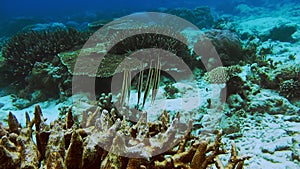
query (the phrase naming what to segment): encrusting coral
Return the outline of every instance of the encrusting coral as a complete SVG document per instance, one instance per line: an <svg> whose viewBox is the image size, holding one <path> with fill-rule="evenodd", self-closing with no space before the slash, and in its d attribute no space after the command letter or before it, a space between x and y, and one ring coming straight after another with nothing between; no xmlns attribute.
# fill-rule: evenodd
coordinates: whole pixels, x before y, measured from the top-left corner
<svg viewBox="0 0 300 169"><path fill-rule="evenodd" d="M114 108L109 111L99 107L92 113L95 120L88 118L83 118L84 127L74 122L74 118L71 106L64 120L56 120L49 125L46 124L40 107L36 105L34 113L34 118L30 120L27 112L26 115L26 127L22 128L16 118L10 113L8 121L10 125L7 127L1 125L0 131L1 135L0 146L0 168L55 168L64 169L68 168L73 169L89 169L96 168L109 169L113 168L117 169L122 168L126 169L151 168L163 169L164 168L172 168L203 169L208 168L214 165L220 169L239 169L243 168L244 160L251 158L248 156L239 157L234 144L232 145L231 156L226 166L221 161L218 156L226 153L221 142L221 132L215 131L216 136L214 140L208 138L204 138L193 136L190 131L192 124L192 120L187 124L181 122L179 113L171 120L170 115L165 110L159 119L153 122L147 122L147 114L142 112L137 122L131 122L124 117L118 117L114 112Z"/></svg>

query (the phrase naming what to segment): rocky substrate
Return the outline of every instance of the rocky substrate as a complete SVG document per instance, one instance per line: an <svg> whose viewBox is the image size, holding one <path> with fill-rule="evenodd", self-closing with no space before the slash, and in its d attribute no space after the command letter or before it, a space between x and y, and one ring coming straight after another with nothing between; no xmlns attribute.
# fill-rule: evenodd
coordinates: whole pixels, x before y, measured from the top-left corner
<svg viewBox="0 0 300 169"><path fill-rule="evenodd" d="M238 147L240 147L240 151L244 152L252 156L252 158L244 164L250 168L261 168L264 166L263 168L298 168L300 164L299 152L300 144L300 134L299 130L300 126L299 120L299 115L270 115L267 113L263 114L249 115L246 116L248 117L240 119L239 123L240 125L242 136L234 139Z"/></svg>

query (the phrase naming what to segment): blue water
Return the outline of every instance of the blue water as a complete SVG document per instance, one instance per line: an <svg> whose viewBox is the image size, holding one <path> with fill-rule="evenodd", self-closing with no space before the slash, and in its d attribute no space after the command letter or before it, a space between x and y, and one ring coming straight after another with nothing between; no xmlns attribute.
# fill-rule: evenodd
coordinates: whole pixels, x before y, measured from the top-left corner
<svg viewBox="0 0 300 169"><path fill-rule="evenodd" d="M91 10L107 12L117 12L121 10L139 11L144 10L149 10L161 7L171 8L180 7L193 8L197 6L206 5L211 7L216 8L220 11L224 11L229 12L235 6L242 3L245 4L257 6L266 6L278 5L290 2L299 2L299 0L247 0L216 0L212 1L198 0L191 0L187 1L179 0L144 0L146 1L138 0L111 0L107 1L103 0L78 0L74 1L68 0L43 0L45 1L37 0L1 0L0 4L0 14L1 18L9 16L28 16L51 17L56 16L60 17L68 15L73 14L89 11Z"/></svg>
<svg viewBox="0 0 300 169"><path fill-rule="evenodd" d="M253 6L273 6L280 5L285 3L292 2L292 0L287 0L283 1L277 0L253 0L249 1L243 0L219 0L209 1L199 0L195 1L191 0L187 1L177 0L167 1L169 0L148 0L144 1L138 0L111 0L107 1L101 0L78 0L74 1L68 0L49 0L45 1L37 0L1 0L0 4L0 36L11 35L18 31L27 24L31 24L45 22L45 23L53 21L64 22L71 20L75 20L78 22L90 22L99 19L109 19L119 17L133 12L148 11L152 11L161 8L194 8L198 6L209 6L216 14L225 13L233 13L235 12L234 8L241 3ZM16 19L24 21L22 22L18 22L15 26L12 20ZM294 0L296 4L300 0Z"/></svg>
<svg viewBox="0 0 300 169"><path fill-rule="evenodd" d="M55 21L57 28L62 28L57 26L57 25L61 25L69 27L74 27L80 31L85 32L93 31L95 30L87 25L92 22L101 20L105 20L109 21L119 17L122 17L135 12L168 11L165 9L171 10L177 8L181 8L181 11L183 14L182 18L187 20L199 27L204 29L208 27L208 30L212 28L217 28L212 26L217 19L223 16L228 17L228 16L233 18L240 22L244 23L244 18L250 19L250 21L259 18L267 18L272 17L272 13L267 13L275 9L278 15L278 10L281 11L280 7L289 4L300 4L300 0L107 0L64 0L0 0L0 51L5 48L4 44L12 37L29 25L34 25L41 30L46 27L54 23ZM0 57L0 77L0 98L3 98L0 101L0 127L2 121L6 120L7 114L9 109L6 108L9 106L13 106L17 109L23 109L21 115L19 115L19 119L23 119L25 122L23 113L25 109L22 108L34 109L31 107L27 108L33 104L44 102L46 97L48 97L47 93L48 94L52 97L51 93L52 87L50 90L46 87L42 84L48 85L51 87L57 85L55 84L53 85L51 79L49 83L43 78L37 79L45 75L43 73L39 73L36 69L35 72L39 75L34 75L33 68L37 69L46 70L54 75L66 74L70 76L67 72L60 73L62 72L56 73L48 68L44 68L43 66L51 63L51 66L56 68L63 65L56 66L57 62L61 62L54 60L47 60L48 55L45 56L45 61L39 58L37 58L41 60L34 60L30 64L25 61L31 62L30 61L34 59L19 57L17 49L18 49L15 44L20 44L23 42L18 40L19 43L13 43L13 49L16 51L11 50L14 55L6 55L6 59L11 56L21 65L17 64L14 65L14 69L8 70L8 68L10 65L3 61L5 57ZM234 112L235 113L240 113L244 111L252 116L254 111L257 107L258 114L265 111L263 109L270 109L275 110L279 112L284 111L287 109L294 111L293 106L286 98L290 97L290 92L283 88L283 91L280 85L290 87L288 86L291 82L298 81L295 77L285 79L281 84L275 80L271 79L273 76L274 72L269 71L267 66L268 69L260 69L259 75L257 76L253 73L253 77L249 75L250 80L248 84L246 82L242 88L245 92L234 91L237 92L231 95L236 95L230 99L232 100L236 98L237 104L231 103L234 107L233 109L229 109L230 106L226 107L228 110L233 110L235 111L231 114L227 114L229 119ZM245 44L249 45L244 48L246 48L255 46L255 44L251 45L250 41L256 42L256 41L253 37L257 36L262 39L266 38L266 40L261 40L262 44L257 44L258 47L262 47L259 52L255 50L253 53L256 58L256 53L262 52L264 48L267 51L270 47L270 51L274 47L271 45L275 44L279 46L286 46L281 49L275 48L277 50L271 51L270 58L270 60L264 60L268 54L262 54L261 58L258 58L257 61L253 61L253 66L249 67L249 73L250 68L254 70L258 69L265 66L258 66L257 67L258 63L263 64L267 64L272 70L276 68L276 64L285 66L286 62L290 64L290 66L298 62L300 57L298 51L294 46L294 42L300 42L300 33L296 34L297 41L290 40L290 42L286 42L286 40L280 41L281 38L278 38L277 33L273 33L277 36L270 36L266 33L262 35L259 35L260 33L264 33L262 29L258 26L258 30L248 30L244 32L240 32L239 35ZM202 18L201 19L191 16L190 17L190 13L183 11L184 8L192 10L201 6L208 6L210 10L210 13L204 10L208 15L208 21ZM54 119L51 113L52 113L53 109L57 109L58 105L54 105L54 101L52 102L52 99L57 99L56 95L61 94L59 90L55 88L54 90L55 97L49 99L50 101L48 109L45 114L51 115L51 119L50 117L49 120ZM262 78L265 74L261 73L266 70L270 74L270 78L265 81L271 84L270 86L264 87L264 84L261 85L260 83L265 83L264 80L255 80L256 77ZM278 19L289 20L292 15L292 10L288 11L287 8L293 7L293 5L287 5L284 9L286 13L291 12L289 15L279 17L275 15L273 19L277 20ZM23 72L27 71L27 67L29 69L27 73L24 77L20 78L18 76L14 76L15 79L11 79L10 75L15 70L19 69ZM266 94L265 98L270 99L270 101L266 101L261 104L256 105L259 101L264 101L263 98L260 100L255 92L259 93L261 92ZM28 49L37 49L38 53L41 50L38 48L44 45L35 45L39 43L31 43L32 38L30 37L28 41L33 45ZM268 140L263 138L264 141L261 142L262 146L268 144L272 141L274 141L273 137L269 137L272 139ZM299 107L300 103L297 99L299 99L299 92L294 95L298 95L295 100L297 101L292 100L291 102ZM300 23L294 20L298 19L291 19L291 21L299 25L297 29L292 26L288 27L293 30L293 28L299 30ZM274 133L267 133L274 130L264 130L263 131L264 127L260 127L262 132L267 131L266 134L264 132L261 136ZM250 13L251 17L247 16L245 17L247 9L249 11L258 11L258 13ZM300 15L300 8L295 8L294 15ZM250 152L252 151L251 145L243 144L247 147L246 150ZM272 24L272 30L270 27L270 31L278 30L276 25ZM237 34L238 30L236 29L231 29L230 25L225 29L229 29ZM242 5L240 4L244 4L245 9L238 10L237 6ZM64 77L57 78L56 76L52 79L57 79L68 82ZM294 128L290 128L288 129L284 129L284 131L294 132ZM30 51L25 55L36 59L34 55L29 55ZM284 159L284 155L279 155L282 157L276 156L275 161L279 158ZM53 80L54 82L60 85L64 82ZM277 96L285 99L287 101L284 102L278 99ZM56 52L52 52L49 57L56 56ZM290 30L285 27L284 31L278 34L284 33ZM66 49L64 50L69 51L77 50L77 45L75 49ZM207 99L207 105L211 104L211 99ZM246 124L245 132L246 131L250 130L247 128L251 125ZM60 87L60 89L65 89L66 93L68 92L68 88ZM280 60L279 56L284 58L281 63L277 60ZM242 75L246 74L248 67L247 66ZM295 117L295 123L299 123L299 119ZM300 146L299 140L293 144ZM21 49L20 53L23 54L22 52L27 52L27 50ZM248 91L247 87L252 88L253 86L253 91ZM273 100L271 98L272 94L277 97ZM248 98L254 98L253 104ZM293 135L290 135L291 140L295 140ZM252 158L262 158L262 156L260 155ZM247 23L246 27L254 28ZM247 140L250 135L247 135L244 140L248 141ZM268 93L270 88L275 91ZM246 110L252 110L253 107L253 112L246 112ZM7 95L11 93L18 93L15 95ZM203 108L199 106L199 114L201 114L200 110ZM259 119L259 125L264 122ZM26 67L26 69L22 69L22 64ZM254 21L248 23L255 25ZM239 108L245 106L247 107L247 109ZM263 22L259 22L259 26L261 26L261 23L266 24ZM284 148L283 150L286 151L286 150L284 146L278 148ZM279 15L285 15L282 11ZM263 35L268 35L269 39L264 36ZM274 160L271 158L267 160L270 161ZM251 60L252 56L249 56L249 60ZM288 117L285 119L294 119L289 117ZM299 138L299 133L295 132ZM18 98L17 94L22 95ZM42 92L46 93L44 97ZM286 134L283 134L283 137L286 137ZM290 166L295 166L299 163L295 164ZM38 85L35 86L36 80ZM38 86L37 89L32 87ZM247 117L240 117L242 118L248 118L248 114ZM32 54L35 52L37 51L33 50ZM262 105L266 102L266 106ZM285 163L281 161L277 163ZM53 46L49 44L50 48ZM100 86L106 89L107 85L106 87ZM1 96L8 96L5 98ZM64 101L63 99L57 101ZM237 119L232 118L233 121ZM281 129L277 131L282 132ZM260 152L265 153L264 150ZM264 7L262 8L256 8L258 7ZM43 39L49 39L48 37ZM233 54L232 57L236 57ZM268 61L268 64L264 63ZM295 70L299 70L297 67ZM300 83L294 83L299 85ZM23 90L23 87L27 90ZM209 89L205 87L207 91ZM268 94L271 97L267 97ZM8 97L11 100L7 100ZM22 63L23 61L27 64ZM40 82L42 85L39 86ZM273 85L276 83L277 86ZM238 111L234 110L237 108ZM202 25L202 20L204 22ZM278 22L273 22L276 24ZM241 96L239 99L239 94ZM300 87L297 87L298 90ZM19 90L20 87L22 90ZM286 103L289 103L287 106ZM298 16L294 16L295 18ZM200 27L201 25L204 27ZM40 40L41 42L44 40ZM299 115L299 111L297 115ZM246 152L242 152L242 154ZM286 161L290 161L290 159ZM272 88L279 88L275 89ZM292 108L288 107L291 106Z"/></svg>

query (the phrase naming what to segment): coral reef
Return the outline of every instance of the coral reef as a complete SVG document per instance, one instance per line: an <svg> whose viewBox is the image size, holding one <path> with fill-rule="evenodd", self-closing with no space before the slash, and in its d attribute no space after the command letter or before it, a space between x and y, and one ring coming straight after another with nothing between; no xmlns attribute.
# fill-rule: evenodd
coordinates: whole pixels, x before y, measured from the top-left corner
<svg viewBox="0 0 300 169"><path fill-rule="evenodd" d="M112 20L102 20L104 19L100 20L89 23L88 24L89 29L94 30L96 31L102 27L106 24L110 22Z"/></svg>
<svg viewBox="0 0 300 169"><path fill-rule="evenodd" d="M282 67L281 67L275 70L275 77L277 84L279 92L283 97L284 95L287 99L291 99L298 98L300 97L299 87L300 89L300 80L299 82L300 76L300 69L298 65L292 65L294 66Z"/></svg>
<svg viewBox="0 0 300 169"><path fill-rule="evenodd" d="M181 58L192 69L194 68L196 60L190 49L189 50L187 39L179 31L175 31L168 27L150 26L141 28L132 26L128 28L123 25L124 23L120 21L122 23L117 23L108 26L107 30L102 30L109 35L102 35L106 37L99 38L100 41L95 44L86 46L84 49L70 52L66 52L58 54L62 64L66 66L70 74L81 77L83 76L101 79L107 78L109 84L112 77L120 76L120 79L123 79L122 91L121 104L123 104L124 96L130 94L127 90L131 85L131 75L137 74L134 78L137 80L137 85L139 89L143 86L144 95L142 105L144 105L148 95L149 91L152 91L152 101L155 100L155 91L159 86L161 71L159 70L164 70L177 73L184 76L184 72L188 70L181 67L182 61L173 64L169 64L168 57L162 57L163 55L171 53ZM149 51L154 48L155 49L160 49L165 52L157 51ZM136 77L147 77L147 80L143 81L143 78L135 78ZM79 56L81 62L76 62ZM143 90L138 90L139 96ZM77 69L75 73L75 64L77 64ZM139 97L137 105L139 105L140 97ZM131 36L127 37L128 34L134 34ZM92 37L91 39L97 39L97 37ZM103 42L102 42L104 38L108 40ZM95 72L95 67L99 68ZM138 52L142 52L141 56ZM88 67L84 65L92 65ZM136 25L138 23L131 23ZM102 55L104 57L98 57ZM110 48L108 47L114 45Z"/></svg>
<svg viewBox="0 0 300 169"><path fill-rule="evenodd" d="M26 77L31 71L35 62L48 61L52 61L55 55L61 52L73 49L80 48L87 39L87 35L83 33L77 31L74 29L70 28L67 30L63 29L59 29L53 32L49 31L37 31L21 32L16 35L12 36L7 43L3 46L2 51L2 55L5 59L6 64L12 71L13 76L20 77Z"/></svg>
<svg viewBox="0 0 300 169"><path fill-rule="evenodd" d="M162 34L154 33L148 33L138 34L134 36L129 37L121 41L114 46L109 51L109 53L116 54L124 54L129 52L127 51L135 51L139 49L153 48L157 48L167 50L183 58L186 58L190 56L190 51L185 43L187 42L186 38L179 33L176 32L176 36L175 34L174 37L167 36ZM149 31L157 29L157 31L155 32L159 32L163 31L165 32L169 31L162 28L148 28L141 32L144 32ZM122 38L120 37L120 39L124 39ZM177 39L175 38L179 38L179 40Z"/></svg>
<svg viewBox="0 0 300 169"><path fill-rule="evenodd" d="M80 32L74 29L63 27L63 25L58 24L43 24L41 25L37 25L29 26L23 31L11 37L3 47L2 51L2 55L4 59L3 64L0 69L6 81L13 84L9 87L18 89L20 92L14 93L23 99L25 104L20 104L16 102L19 108L23 108L29 105L51 98L56 98L70 95L71 86L70 75L57 57L56 55L63 51L79 49L87 39L89 33L85 32ZM50 27L53 29L48 29Z"/></svg>
<svg viewBox="0 0 300 169"><path fill-rule="evenodd" d="M112 47L109 51L106 51L108 43L112 43L114 40L109 41L104 43L98 42L96 47L85 48L80 51L65 52L58 54L58 56L63 64L67 67L69 72L73 75L78 75L74 72L74 67L78 56L85 58L80 64L84 65L92 63L100 63L99 67L96 73L83 66L84 70L80 71L80 75L84 75L92 77L101 77L99 78L111 77L117 73L123 72L123 70L118 70L117 68L120 63L127 57L134 52L140 49L155 48L159 48L164 49L173 53L182 58L185 62L189 64L195 62L195 58L191 56L191 52L187 45L183 43L187 41L185 37L178 33L174 36L179 38L179 40L173 37L169 37L162 34L148 33L140 34L126 38L123 35L127 35L126 31L130 32L130 31L121 29L113 39L124 39ZM142 63L140 60L134 59L129 59L130 63L129 65L131 70L140 69ZM142 32L151 31L155 31L155 29L159 29L161 28L146 28L148 29L138 30ZM106 54L104 58L100 61L99 55L103 54L102 55ZM167 30L161 29L161 31L165 31ZM80 65L77 67L81 67Z"/></svg>
<svg viewBox="0 0 300 169"><path fill-rule="evenodd" d="M270 39L274 40L278 40L282 42L293 42L297 41L291 36L297 31L297 25L286 24L282 24L275 27L270 30L269 34L266 35L261 38L264 40Z"/></svg>
<svg viewBox="0 0 300 169"><path fill-rule="evenodd" d="M71 96L71 76L67 72L66 68L55 61L53 59L53 63L45 62L36 62L33 67L30 74L26 77L25 82L27 83L26 87L19 92L18 95L20 97L28 100L30 105L40 101L44 101L50 98L55 98L67 96Z"/></svg>
<svg viewBox="0 0 300 169"><path fill-rule="evenodd" d="M184 8L180 8L170 9L162 11L163 12L177 16L185 19L197 26L199 29L204 28L211 28L214 23L214 19L211 13L211 12L210 8L206 6L201 6L203 7L197 7L192 10L190 9Z"/></svg>
<svg viewBox="0 0 300 169"><path fill-rule="evenodd" d="M200 38L197 42L194 47L195 50L207 50L205 51L199 51L207 61L213 53L204 53L207 52L211 52L213 51L208 51L212 49L210 49L202 48L204 47L207 40L212 43L214 47L217 52L217 54L213 54L219 56L224 66L228 66L237 64L246 59L242 54L242 46L241 41L237 34L234 33L228 30L223 30L213 29L205 32L204 35L205 38Z"/></svg>
<svg viewBox="0 0 300 169"><path fill-rule="evenodd" d="M292 79L284 81L280 84L280 94L285 97L289 99L295 98L299 98L300 96L300 81L298 80L296 81Z"/></svg>
<svg viewBox="0 0 300 169"><path fill-rule="evenodd" d="M88 118L82 118L81 126L74 124L74 116L70 107L64 121L60 119L47 125L40 108L37 104L34 111L34 117L31 121L27 112L26 115L26 127L22 128L12 113L9 114L8 127L1 125L0 132L1 136L0 145L0 168L38 168L42 167L51 168L70 168L74 169L89 168L129 168L188 168L192 169L201 168L205 169L214 165L218 168L237 169L243 168L243 162L251 157L247 156L238 156L235 145L232 143L231 155L226 167L218 157L226 152L221 141L222 132L216 131L215 139L192 136L190 130L192 126L191 120L188 125L181 122L179 113L171 122L170 116L165 110L156 122L147 122L144 112L135 124L125 119L125 115L122 119L114 115L114 109L108 110L98 107ZM103 99L101 105L111 98ZM107 103L104 107L111 107ZM33 137L35 132L35 142Z"/></svg>
<svg viewBox="0 0 300 169"><path fill-rule="evenodd" d="M165 88L164 86L165 93L164 93L168 99L172 99L176 98L176 95L179 91L179 89L175 87L175 86L170 83L168 84L166 84Z"/></svg>
<svg viewBox="0 0 300 169"><path fill-rule="evenodd" d="M3 56L2 58L2 54L0 50L0 73L2 76L0 80L0 87L2 88L8 86L11 82L15 80L14 78L9 75L10 70L11 71L6 65Z"/></svg>
<svg viewBox="0 0 300 169"><path fill-rule="evenodd" d="M226 89L227 94L227 98L228 97L233 94L237 94L238 93L244 95L244 93L241 93L245 90L242 90L247 84L241 77L239 74L243 71L242 70L241 66L235 65L237 66L222 67L218 67L210 71L205 73L204 78L205 80L211 84L226 84L226 88L224 88L224 90Z"/></svg>
<svg viewBox="0 0 300 169"><path fill-rule="evenodd" d="M299 70L299 66L295 64L295 65L290 66L280 65L273 66L270 62L267 62L265 66L261 67L257 64L256 63L252 64L250 68L251 72L247 76L247 80L248 80L252 83L256 84L263 88L268 89L272 89L278 91L279 94L290 100L292 100L300 97L299 90L299 81L300 75Z"/></svg>

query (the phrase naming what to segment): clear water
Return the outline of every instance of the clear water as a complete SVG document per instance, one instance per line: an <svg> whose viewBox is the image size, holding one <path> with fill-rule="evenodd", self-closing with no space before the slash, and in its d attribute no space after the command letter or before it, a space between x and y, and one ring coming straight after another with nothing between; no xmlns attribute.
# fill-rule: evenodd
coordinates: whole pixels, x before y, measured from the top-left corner
<svg viewBox="0 0 300 169"><path fill-rule="evenodd" d="M251 154L253 158L245 163L247 168L299 168L300 136L299 130L300 94L299 68L300 60L300 0L216 0L212 1L196 0L126 0L79 0L75 1L67 0L0 0L0 49L7 43L10 38L25 30L43 29L71 27L81 32L91 31L89 25L98 21L104 24L130 14L138 14L144 12L169 12L183 18L197 26L202 26L198 31L192 26L182 32L193 45L201 33L210 31L214 29L223 29L235 32L242 45L244 56L249 56L244 62L239 63L234 52L227 61L235 61L234 65L239 65L240 72L238 76L244 81L243 85L232 93L226 85L210 85L204 78L204 71L199 68L193 70L195 77L177 81L166 76L162 77L158 88L154 107L151 103L152 92L146 102L144 110L149 111L148 120L155 121L163 110L167 109L174 117L177 111L183 112L183 120L195 119L196 128L193 134L199 133L203 127L219 127L228 132L224 138L227 148L233 139L242 154ZM73 104L76 112L91 108L90 97L83 95L77 95L67 98L61 98L68 90L61 90L58 96L45 98L37 98L43 96L40 92L48 92L48 90L41 90L39 84L35 84L33 72L39 74L38 70L28 70L30 75L24 77L16 76L11 79L7 74L9 65L5 65L4 58L0 55L0 85L0 122L6 124L8 112L13 112L21 123L25 124L24 112L28 112L33 117L34 104L40 104L49 123L61 116L58 111ZM212 23L207 23L192 17L189 12L195 13L194 8L203 6L210 10ZM131 109L135 109L139 93L137 87L131 87L131 96L128 100ZM222 88L227 87L227 97L219 103L210 97L222 97ZM172 82L179 92L167 93L166 88L167 84ZM51 67L47 70L56 78L61 75L59 71ZM102 91L106 91L107 85L100 80L92 85L99 85ZM47 66L50 62L54 64L60 61L47 60L47 65L40 64L45 61L41 59L35 66ZM20 91L29 86L37 87L38 91L31 87L23 96ZM298 151L298 159L292 159L292 154ZM78 49L68 48L66 52L73 52ZM255 53L251 52L250 47L257 47ZM256 58L252 61L249 55L249 51ZM21 65L30 59L31 58L22 59ZM84 79L77 82L83 84L88 81ZM22 98L25 94L30 94L29 98ZM183 95L185 107L181 107ZM230 44L220 47L225 50ZM62 52L58 52L52 55L59 56ZM27 103L33 98L37 99L31 103ZM116 94L113 98L118 98L121 96ZM36 79L44 82L48 80ZM144 19L150 20L146 15ZM212 121L219 124L211 124ZM198 57L198 62L202 57ZM235 128L238 132L233 131ZM79 102L71 102L75 100Z"/></svg>

